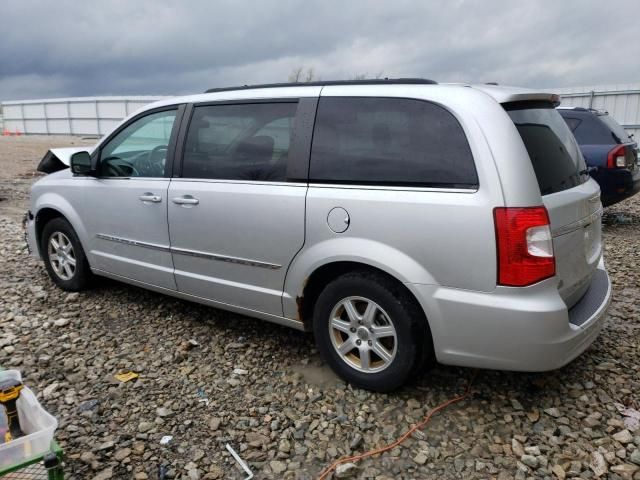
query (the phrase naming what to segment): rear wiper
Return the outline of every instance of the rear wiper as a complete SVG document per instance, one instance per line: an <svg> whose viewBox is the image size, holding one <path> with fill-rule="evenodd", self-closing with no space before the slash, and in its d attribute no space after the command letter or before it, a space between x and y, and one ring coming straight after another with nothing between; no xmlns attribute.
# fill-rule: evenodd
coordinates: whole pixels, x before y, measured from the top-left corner
<svg viewBox="0 0 640 480"><path fill-rule="evenodd" d="M578 174L579 175L587 175L598 171L598 167L596 166L591 166L579 171Z"/></svg>

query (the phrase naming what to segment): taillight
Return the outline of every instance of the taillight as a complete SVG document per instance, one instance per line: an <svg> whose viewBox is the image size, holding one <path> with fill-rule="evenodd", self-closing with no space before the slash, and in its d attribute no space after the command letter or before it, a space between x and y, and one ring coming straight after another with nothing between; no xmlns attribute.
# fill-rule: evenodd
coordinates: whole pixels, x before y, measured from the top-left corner
<svg viewBox="0 0 640 480"><path fill-rule="evenodd" d="M625 147L626 146L622 145L617 146L608 153L607 162L607 168L625 167L626 165Z"/></svg>
<svg viewBox="0 0 640 480"><path fill-rule="evenodd" d="M555 275L555 261L549 217L545 206L537 207L498 207L494 209L494 217L496 236L498 265L498 273L497 284L507 286L527 286Z"/></svg>

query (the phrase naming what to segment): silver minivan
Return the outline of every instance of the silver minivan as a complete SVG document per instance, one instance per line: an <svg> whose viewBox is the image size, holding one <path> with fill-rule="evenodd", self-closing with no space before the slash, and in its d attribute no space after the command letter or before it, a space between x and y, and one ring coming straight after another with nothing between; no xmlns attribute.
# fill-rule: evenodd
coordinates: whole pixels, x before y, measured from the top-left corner
<svg viewBox="0 0 640 480"><path fill-rule="evenodd" d="M589 175L574 137L556 110L557 95L492 85L440 84L418 78L266 85L211 90L204 94L168 99L150 105L130 116L91 150L65 149L49 150L39 169L51 173L34 184L26 223L29 248L44 261L51 279L64 290L76 291L87 287L96 274L171 295L314 333L321 356L341 377L356 386L379 391L395 389L433 360L444 364L521 371L544 371L565 365L586 349L601 331L612 290L602 259L600 190Z"/></svg>

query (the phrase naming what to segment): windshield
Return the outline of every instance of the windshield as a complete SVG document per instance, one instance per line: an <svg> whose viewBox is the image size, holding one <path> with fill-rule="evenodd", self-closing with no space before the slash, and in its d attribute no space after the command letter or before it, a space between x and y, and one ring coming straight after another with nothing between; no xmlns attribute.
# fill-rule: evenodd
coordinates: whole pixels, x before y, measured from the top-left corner
<svg viewBox="0 0 640 480"><path fill-rule="evenodd" d="M504 106L519 132L531 160L542 195L549 194L572 188L587 181L588 177L583 157L570 129L551 103L543 102L518 102L504 105Z"/></svg>

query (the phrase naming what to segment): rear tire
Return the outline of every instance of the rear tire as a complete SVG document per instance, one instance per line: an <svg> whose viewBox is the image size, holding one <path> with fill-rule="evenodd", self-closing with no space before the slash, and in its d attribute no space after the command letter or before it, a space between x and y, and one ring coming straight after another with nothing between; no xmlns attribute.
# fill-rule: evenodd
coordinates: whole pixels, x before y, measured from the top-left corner
<svg viewBox="0 0 640 480"><path fill-rule="evenodd" d="M432 349L431 339L424 315L413 298L398 283L382 274L364 271L358 271L345 274L329 283L320 294L314 307L313 328L317 345L322 357L340 377L352 385L373 391L384 392L396 389L402 385L421 367L424 358L428 357Z"/></svg>
<svg viewBox="0 0 640 480"><path fill-rule="evenodd" d="M44 227L41 240L41 250L47 272L54 283L64 290L73 292L85 289L89 286L93 276L81 244L73 228L66 219L60 217L50 220Z"/></svg>

